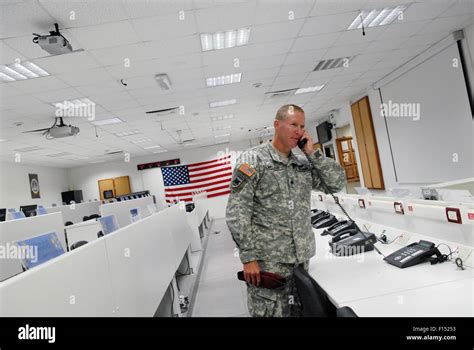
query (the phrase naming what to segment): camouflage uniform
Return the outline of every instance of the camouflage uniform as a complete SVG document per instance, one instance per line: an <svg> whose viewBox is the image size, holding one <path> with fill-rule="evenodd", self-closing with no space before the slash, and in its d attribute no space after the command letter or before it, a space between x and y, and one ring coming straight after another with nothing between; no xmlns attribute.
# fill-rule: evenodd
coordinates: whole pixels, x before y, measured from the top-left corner
<svg viewBox="0 0 474 350"><path fill-rule="evenodd" d="M315 241L310 220L311 196L311 189L323 191L318 173L322 176L330 191L337 192L345 186L345 175L339 164L331 159L324 158L318 149L312 156L296 156L291 151L287 160L283 159L269 142L253 148L243 153L236 162L226 214L227 225L238 247L241 261L245 263L257 260L261 270L279 274L292 280L292 270L295 265L304 263L307 269L309 260L315 253ZM272 290L248 285L248 305L251 316L290 316L289 306L292 302L291 296L295 295L292 290L293 283L289 283L281 290Z"/></svg>

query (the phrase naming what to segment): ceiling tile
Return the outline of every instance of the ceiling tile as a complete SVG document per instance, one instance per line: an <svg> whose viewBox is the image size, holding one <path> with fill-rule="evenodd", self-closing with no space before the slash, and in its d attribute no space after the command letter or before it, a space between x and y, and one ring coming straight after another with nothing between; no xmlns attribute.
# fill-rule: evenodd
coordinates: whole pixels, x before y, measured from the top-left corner
<svg viewBox="0 0 474 350"><path fill-rule="evenodd" d="M334 45L335 41L341 36L341 33L332 33L328 34L324 34L312 36L302 37L296 39L291 49L291 52L305 51L319 49L328 48Z"/></svg>
<svg viewBox="0 0 474 350"><path fill-rule="evenodd" d="M47 77L42 77L24 80L19 81L10 83L20 90L26 93L35 93L45 91L62 89L69 87L55 76L45 76Z"/></svg>
<svg viewBox="0 0 474 350"><path fill-rule="evenodd" d="M195 20L194 13L190 11L183 11L157 17L148 17L131 20L133 26L139 37L144 41L154 41L176 37L189 35L197 33L196 21Z"/></svg>
<svg viewBox="0 0 474 350"><path fill-rule="evenodd" d="M223 31L235 29L250 26L254 23L256 5L254 1L242 3L229 3L226 6L201 9L195 11L196 22L200 33Z"/></svg>
<svg viewBox="0 0 474 350"><path fill-rule="evenodd" d="M77 40L80 44L82 49L89 50L131 44L141 41L128 20L123 20L125 21L114 22L93 26L77 28L71 28L68 30Z"/></svg>
<svg viewBox="0 0 474 350"><path fill-rule="evenodd" d="M253 44L265 42L275 41L283 39L293 38L297 36L304 22L303 18L298 20L288 21L277 23L273 23L254 26L252 27L251 32L249 43Z"/></svg>
<svg viewBox="0 0 474 350"><path fill-rule="evenodd" d="M101 68L97 68L88 70L63 73L56 76L63 81L73 87L80 86L89 85L93 83L97 83L107 81L111 81L112 77L105 69Z"/></svg>
<svg viewBox="0 0 474 350"><path fill-rule="evenodd" d="M38 3L29 1L27 2L8 4L2 4L0 12L0 39L29 35L34 32L39 33L48 33L48 31L53 29L54 18L49 15ZM21 26L17 24L21 22Z"/></svg>
<svg viewBox="0 0 474 350"><path fill-rule="evenodd" d="M299 35L302 36L310 36L323 34L343 31L347 29L354 19L357 16L358 12L351 12L345 13L332 15L313 17L308 18L305 23Z"/></svg>
<svg viewBox="0 0 474 350"><path fill-rule="evenodd" d="M51 74L57 74L95 68L99 66L96 62L87 52L83 51L76 52L62 55L57 55L34 60L33 62Z"/></svg>

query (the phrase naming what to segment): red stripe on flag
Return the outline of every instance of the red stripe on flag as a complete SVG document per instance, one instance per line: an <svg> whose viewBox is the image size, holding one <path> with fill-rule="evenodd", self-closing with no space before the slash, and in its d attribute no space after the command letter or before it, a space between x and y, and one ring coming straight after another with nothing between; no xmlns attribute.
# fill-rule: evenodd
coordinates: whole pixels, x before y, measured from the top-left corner
<svg viewBox="0 0 474 350"><path fill-rule="evenodd" d="M215 170L207 172L205 172L197 174L193 174L189 173L191 182L193 182L192 178L194 177L198 177L202 176L207 175L218 173L224 171L230 170L231 169L230 165L229 167L222 169Z"/></svg>
<svg viewBox="0 0 474 350"><path fill-rule="evenodd" d="M230 182L230 178L228 179L210 182L205 184L186 186L180 187L182 188L165 189L165 192L170 193L180 192L184 190L188 190L193 189L200 188L208 186L217 185L217 184Z"/></svg>
<svg viewBox="0 0 474 350"><path fill-rule="evenodd" d="M164 196L169 197L191 196L195 193L191 192L183 192L178 195L176 194L167 194ZM205 189L204 191L208 193L224 189L229 189L229 185L224 185L222 186L217 187L210 189Z"/></svg>
<svg viewBox="0 0 474 350"><path fill-rule="evenodd" d="M189 169L190 173L191 172L199 171L207 169L214 168L225 165L230 165L230 161L226 161L228 162L224 162L216 164L206 166L195 168Z"/></svg>
<svg viewBox="0 0 474 350"><path fill-rule="evenodd" d="M206 197L209 198L216 197L222 195L230 194L231 191L229 190L226 191L212 194L211 194Z"/></svg>

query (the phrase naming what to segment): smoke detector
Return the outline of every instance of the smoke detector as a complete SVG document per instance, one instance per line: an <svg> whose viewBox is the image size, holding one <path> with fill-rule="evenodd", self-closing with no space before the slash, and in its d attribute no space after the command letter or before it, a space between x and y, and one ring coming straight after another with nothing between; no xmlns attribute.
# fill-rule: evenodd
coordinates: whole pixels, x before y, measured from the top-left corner
<svg viewBox="0 0 474 350"><path fill-rule="evenodd" d="M162 90L170 90L171 88L171 82L167 74L156 74L155 77L155 79Z"/></svg>

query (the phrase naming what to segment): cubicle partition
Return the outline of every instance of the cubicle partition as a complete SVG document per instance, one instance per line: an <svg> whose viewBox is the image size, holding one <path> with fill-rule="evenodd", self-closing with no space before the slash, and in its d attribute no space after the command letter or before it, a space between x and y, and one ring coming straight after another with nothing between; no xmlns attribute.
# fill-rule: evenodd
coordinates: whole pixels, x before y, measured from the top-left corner
<svg viewBox="0 0 474 350"><path fill-rule="evenodd" d="M179 263L186 253L190 244L190 229L187 223L185 211L181 206L174 206L124 227L103 237L90 242L74 250L14 277L0 284L0 316L144 316L149 317L154 315L167 289L172 282Z"/></svg>
<svg viewBox="0 0 474 350"><path fill-rule="evenodd" d="M50 207L46 208L47 213L61 212L64 221L63 224L69 221L75 224L82 222L84 216L89 216L95 214L99 214L99 209L100 201L95 201L93 202L77 203L66 205L54 207Z"/></svg>
<svg viewBox="0 0 474 350"><path fill-rule="evenodd" d="M10 221L0 222L0 246L6 248L14 242L19 240L23 240L40 235L45 233L54 232L56 233L65 251L67 250L67 247L64 234L64 229L62 212L31 217ZM0 282L15 275L22 272L21 263L19 259L12 257L9 258L1 259L0 268Z"/></svg>
<svg viewBox="0 0 474 350"><path fill-rule="evenodd" d="M124 201L116 202L100 205L99 210L101 216L106 216L114 214L118 221L119 226L123 227L132 223L130 213L130 209L138 208L140 214L142 218L150 215L147 205L153 204L153 197L145 197L143 198L133 199Z"/></svg>

